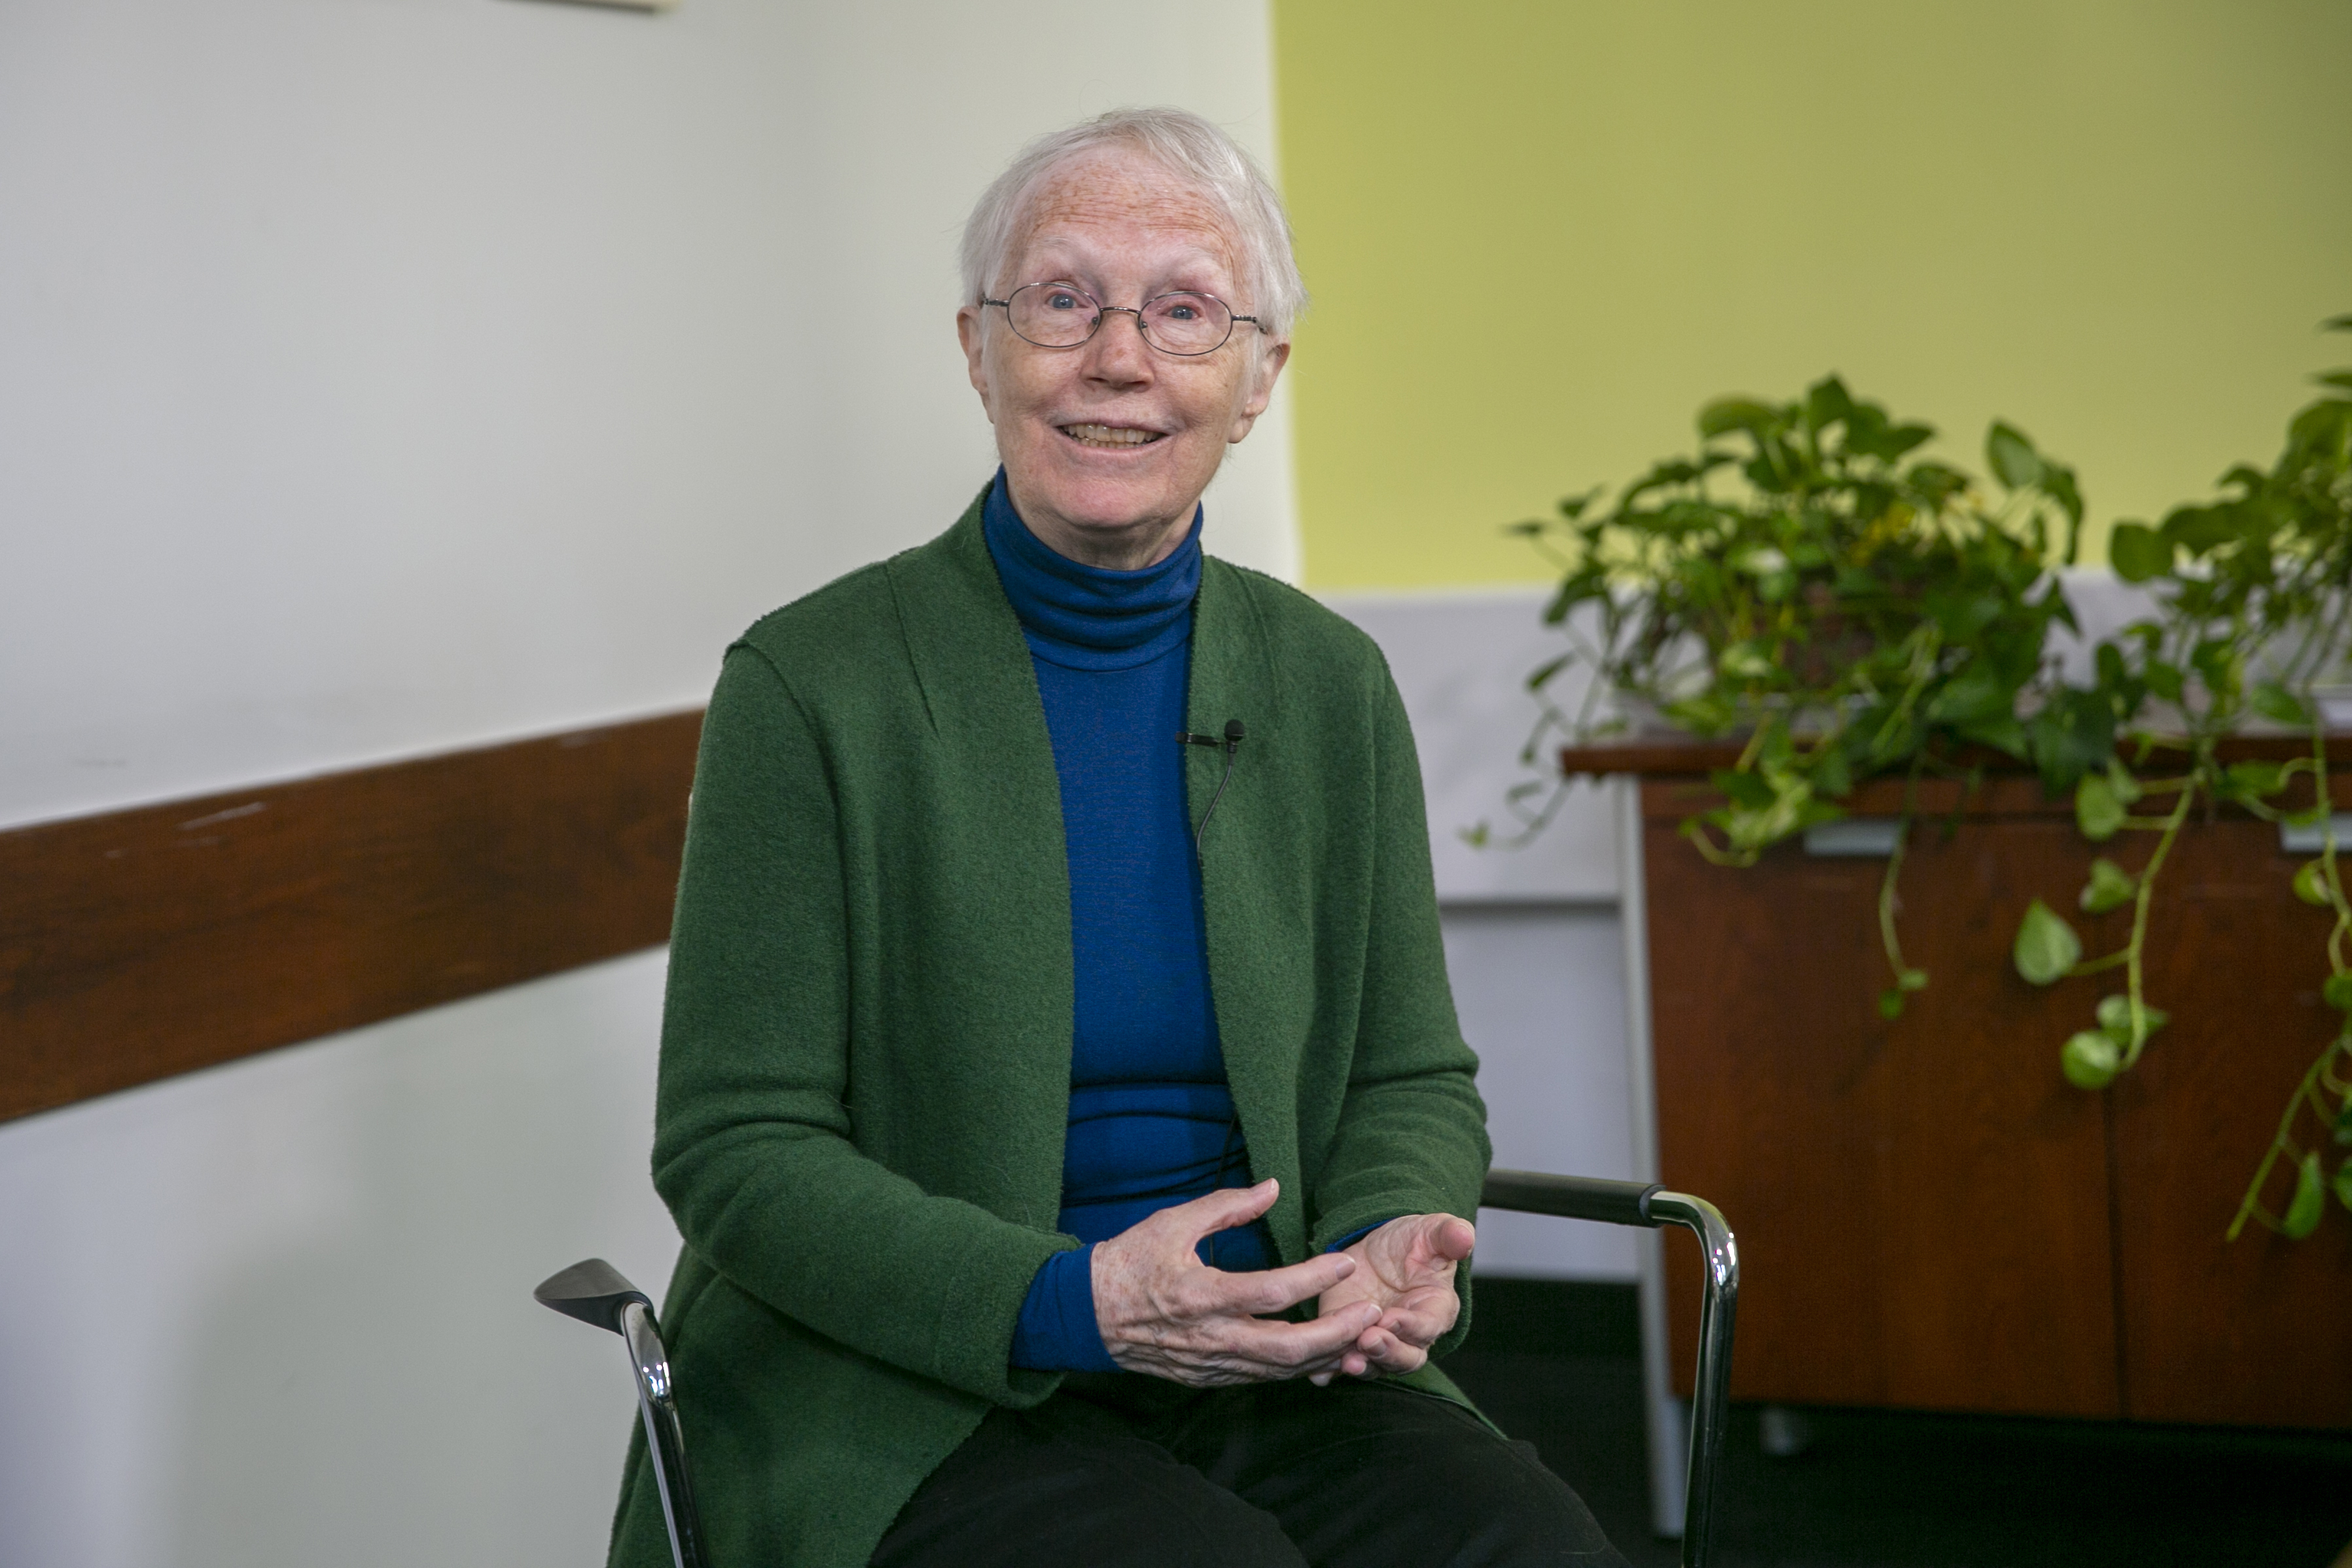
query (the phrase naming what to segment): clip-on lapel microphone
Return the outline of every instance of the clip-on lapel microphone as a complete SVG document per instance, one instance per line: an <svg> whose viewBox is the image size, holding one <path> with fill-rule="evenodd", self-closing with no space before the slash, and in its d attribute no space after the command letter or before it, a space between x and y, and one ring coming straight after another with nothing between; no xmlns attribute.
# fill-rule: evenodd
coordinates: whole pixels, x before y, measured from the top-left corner
<svg viewBox="0 0 2352 1568"><path fill-rule="evenodd" d="M1223 746L1226 757L1226 766L1217 789L1193 834L1197 855L1202 835L1231 779L1236 752L1244 734L1244 726L1237 718L1226 721L1222 737L1179 731L1177 737L1181 745Z"/></svg>

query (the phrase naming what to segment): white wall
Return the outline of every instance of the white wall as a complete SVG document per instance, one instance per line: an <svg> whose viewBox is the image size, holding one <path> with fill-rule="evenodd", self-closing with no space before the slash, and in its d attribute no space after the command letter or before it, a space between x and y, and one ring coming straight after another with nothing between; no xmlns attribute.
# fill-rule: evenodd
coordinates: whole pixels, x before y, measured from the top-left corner
<svg viewBox="0 0 2352 1568"><path fill-rule="evenodd" d="M989 436L952 343L952 247L964 206L1027 136L1120 102L1183 102L1268 152L1271 88L1263 0L1213 0L1189 7L1197 50L1166 46L1163 6L688 0L666 16L496 0L0 0L0 826L698 702L728 639L765 609L945 526L991 469ZM532 1306L530 1285L576 1256L602 1250L658 1293L673 1239L645 1178L659 957L646 954L0 1128L0 1262L16 1353L0 1358L0 1562L52 1568L579 1563L597 1557L631 1406L614 1342ZM1296 558L1280 405L1210 494L1212 549L1288 575Z"/></svg>
<svg viewBox="0 0 2352 1568"><path fill-rule="evenodd" d="M85 1564L271 1565L586 1563L599 1560L634 1405L617 1339L553 1317L529 1299L533 1283L583 1256L602 1255L657 1293L674 1259L677 1237L646 1175L662 957L653 952L21 1121L0 1132L0 1273L7 1280L12 1354L0 1359L0 1563L44 1568Z"/></svg>
<svg viewBox="0 0 2352 1568"><path fill-rule="evenodd" d="M1118 103L1176 100L1214 116L1271 158L1267 23L1262 0L1195 4L1171 48L1162 8L1135 4L786 4L780 0L691 0L667 16L501 0L9 0L0 10L0 818L4 825L692 702L706 693L724 642L761 613L848 569L939 531L987 476L994 459L952 335L954 238L971 199L1027 136ZM1211 493L1212 549L1287 575L1295 565L1285 416L1278 406Z"/></svg>

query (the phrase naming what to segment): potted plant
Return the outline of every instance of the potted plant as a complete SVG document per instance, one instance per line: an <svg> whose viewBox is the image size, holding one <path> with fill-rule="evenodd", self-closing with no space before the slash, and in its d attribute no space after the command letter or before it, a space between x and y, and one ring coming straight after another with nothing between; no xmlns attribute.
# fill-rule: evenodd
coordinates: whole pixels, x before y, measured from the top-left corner
<svg viewBox="0 0 2352 1568"><path fill-rule="evenodd" d="M1944 1296L1942 1346L1920 1341L1917 1359L1964 1362L2015 1342L2000 1311L2074 1313L2073 1391L2047 1395L2026 1372L1979 1402L1962 1367L1943 1382L1751 1382L1747 1396L2226 1420L2306 1421L2352 1390L2352 1355L2291 1370L2263 1360L2262 1312L2340 1297L2339 1246L2284 1279L2270 1261L2227 1273L2221 1241L2263 1226L2291 1239L2319 1232L2332 1194L2352 1207L2352 914L2331 826L2347 752L2328 749L2321 699L2352 644L2352 372L2332 372L2270 466L2232 468L2214 498L2112 531L2111 565L2147 597L2148 613L2084 649L2065 586L2084 515L2076 475L2006 423L1987 431L1981 477L1933 454L1933 432L1825 379L1790 403L1721 398L1701 410L1698 448L1519 527L1560 569L1546 616L1569 647L1528 678L1544 710L1526 755L1566 738L1578 772L1611 770L1628 729L1666 726L1690 740L1640 794L1658 837L1644 854L1683 913L1647 915L1653 950L1685 915L1707 932L1676 946L1680 975L1652 974L1663 1150L1718 1189L1788 1216L1752 1226L1759 1356L1782 1315L1792 1356L1868 1275L1775 1307L1771 1286L1832 1257L1851 1231L1797 1211L1863 1184L1904 1224L1937 1223L1958 1246L2006 1245L2018 1294L2009 1309ZM1854 887L1806 907L1867 918L1857 874L1869 875L1888 979L1858 1015L1797 985L1842 939L1797 909L1806 888ZM1895 818L1884 867L1812 861L1776 847L1852 812ZM1943 1091L1967 1126L1824 1130L1821 1118L1874 1114ZM2217 878L2264 934L2217 968L2191 950L2212 937ZM1748 1154L1727 1152L1761 1117L1757 1094L1813 1118ZM1526 785L1511 800L1524 834L1547 821L1565 779ZM1885 1329L1895 1336L1945 1267L1923 1262ZM1905 894L1930 911L1928 958L1906 958ZM1766 1248L1812 1226L1809 1261L1767 1269ZM2177 1365L2217 1345L2196 1389L2158 1387ZM1550 698L1580 663L1594 677L1573 712ZM2274 824L2312 839L2305 864L2277 860ZM2261 1101L2290 1096L2264 1148ZM1729 911L1751 874L1777 891ZM2027 1279L2045 1268L2069 1276L2055 1296ZM2001 844L2040 847L2000 869ZM2288 956L2309 940L2309 984Z"/></svg>

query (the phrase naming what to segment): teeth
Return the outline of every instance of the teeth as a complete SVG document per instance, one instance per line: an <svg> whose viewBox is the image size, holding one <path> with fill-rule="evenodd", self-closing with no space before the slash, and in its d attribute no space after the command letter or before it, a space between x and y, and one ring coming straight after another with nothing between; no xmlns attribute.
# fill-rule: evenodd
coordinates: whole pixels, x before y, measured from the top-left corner
<svg viewBox="0 0 2352 1568"><path fill-rule="evenodd" d="M1160 438L1160 433L1133 427L1122 427L1094 424L1078 424L1061 427L1066 434L1084 444L1112 446L1142 445Z"/></svg>

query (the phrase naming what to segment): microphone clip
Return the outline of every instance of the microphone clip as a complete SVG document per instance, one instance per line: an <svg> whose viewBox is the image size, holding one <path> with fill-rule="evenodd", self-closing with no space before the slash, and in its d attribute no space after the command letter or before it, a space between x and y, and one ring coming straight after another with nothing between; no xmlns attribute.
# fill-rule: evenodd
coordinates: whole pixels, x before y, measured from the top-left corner
<svg viewBox="0 0 2352 1568"><path fill-rule="evenodd" d="M1225 753L1226 764L1218 787L1193 834L1197 857L1202 837L1231 780L1236 753L1245 731L1243 722L1237 719L1230 719L1225 723L1222 737L1179 731L1177 737L1181 745L1223 746Z"/></svg>

